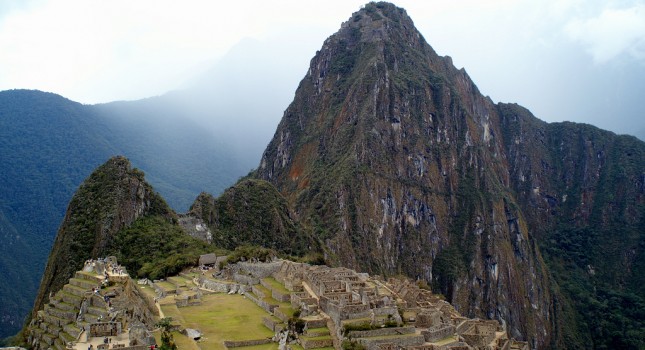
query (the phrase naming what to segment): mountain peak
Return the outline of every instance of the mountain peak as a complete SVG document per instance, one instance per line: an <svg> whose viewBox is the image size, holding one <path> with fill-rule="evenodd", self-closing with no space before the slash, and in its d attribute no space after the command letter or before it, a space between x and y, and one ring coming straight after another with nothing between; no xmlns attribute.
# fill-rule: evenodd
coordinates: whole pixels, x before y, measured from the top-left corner
<svg viewBox="0 0 645 350"><path fill-rule="evenodd" d="M370 3L350 17L316 54L258 167L257 176L274 184L312 236L321 243L326 262L368 272L386 275L404 274L430 283L452 303L471 316L495 318L506 324L512 336L530 341L535 349L559 342L557 331L563 329L552 303L556 296L537 239L556 230L558 224L572 222L571 217L589 217L591 208L580 208L580 214L564 210L575 202L565 197L587 198L573 183L561 188L560 181L580 166L569 165L561 150L570 146L574 155L589 152L589 178L599 179L603 167L592 163L608 151L598 138L598 150L579 149L573 138L561 138L562 133L547 127L527 111L513 106L497 105L481 94L464 70L456 69L449 58L438 56L413 25L405 11L389 3ZM628 224L637 227L637 219Z"/></svg>
<svg viewBox="0 0 645 350"><path fill-rule="evenodd" d="M59 290L73 274L83 266L84 261L106 255L114 235L120 230L132 224L136 219L148 215L158 215L170 218L176 216L165 202L145 180L142 170L132 168L129 160L122 156L114 156L96 169L81 185L71 200L64 219L56 236L42 280L34 308L34 313L41 308L51 292Z"/></svg>
<svg viewBox="0 0 645 350"><path fill-rule="evenodd" d="M336 34L329 38L327 44L334 42L344 42L351 46L355 45L360 42L375 42L402 41L409 45L418 47L423 41L421 34L417 31L412 20L407 14L405 10L387 2L370 2L358 11L353 14L347 21L342 24L340 29Z"/></svg>

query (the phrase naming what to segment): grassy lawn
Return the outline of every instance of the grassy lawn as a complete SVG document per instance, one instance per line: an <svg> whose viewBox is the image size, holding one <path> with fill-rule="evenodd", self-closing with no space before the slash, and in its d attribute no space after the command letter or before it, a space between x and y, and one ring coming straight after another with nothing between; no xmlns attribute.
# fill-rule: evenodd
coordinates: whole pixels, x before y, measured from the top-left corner
<svg viewBox="0 0 645 350"><path fill-rule="evenodd" d="M279 282L272 277L268 277L263 279L263 281L267 282L271 287L273 289L283 294L290 294L290 291L289 291Z"/></svg>
<svg viewBox="0 0 645 350"><path fill-rule="evenodd" d="M163 282L159 282L155 283L156 285L161 287L162 288L166 291L173 291L177 289L177 287L169 282L165 281L161 281Z"/></svg>
<svg viewBox="0 0 645 350"><path fill-rule="evenodd" d="M188 280L183 278L180 276L171 276L173 277L168 277L167 280L170 283L174 285L176 284L177 285L180 287L188 285L187 284Z"/></svg>
<svg viewBox="0 0 645 350"><path fill-rule="evenodd" d="M172 319L172 323L176 323L185 324L185 322L179 310L175 304L161 304L161 308L163 312L165 317L171 317Z"/></svg>
<svg viewBox="0 0 645 350"><path fill-rule="evenodd" d="M267 316L266 312L251 301L240 295L212 294L203 296L202 305L176 308L185 321L184 327L199 329L204 334L200 347L207 349L224 349L223 340L229 340L237 341L268 338L274 336L272 332L265 327L262 322L262 317Z"/></svg>

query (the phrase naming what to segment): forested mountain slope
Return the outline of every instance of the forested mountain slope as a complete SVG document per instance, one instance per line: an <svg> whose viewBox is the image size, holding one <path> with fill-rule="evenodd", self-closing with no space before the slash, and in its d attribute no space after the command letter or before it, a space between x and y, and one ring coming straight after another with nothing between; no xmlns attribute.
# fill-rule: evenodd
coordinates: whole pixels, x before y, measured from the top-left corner
<svg viewBox="0 0 645 350"><path fill-rule="evenodd" d="M98 105L82 105L54 94L27 90L12 90L0 92L0 224L0 235L4 238L0 248L0 337L11 335L19 330L26 314L31 307L51 244L73 193L92 170L114 155L121 154L130 157L137 166L147 172L150 181L175 209L184 211L201 191L219 193L251 168L251 161L237 157L217 136L192 121L188 115L162 97L146 100Z"/></svg>

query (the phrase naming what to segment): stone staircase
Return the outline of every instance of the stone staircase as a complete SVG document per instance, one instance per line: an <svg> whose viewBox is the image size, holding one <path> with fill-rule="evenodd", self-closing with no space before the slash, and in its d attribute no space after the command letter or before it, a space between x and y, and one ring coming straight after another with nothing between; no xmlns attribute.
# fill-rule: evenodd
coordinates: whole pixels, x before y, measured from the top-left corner
<svg viewBox="0 0 645 350"><path fill-rule="evenodd" d="M55 294L33 320L30 328L29 341L34 349L48 349L65 350L67 343L77 341L86 325L99 319L107 317L107 305L101 297L92 294L92 288L99 287L104 277L85 272L79 271L64 287ZM79 319L79 314L85 303L85 311Z"/></svg>

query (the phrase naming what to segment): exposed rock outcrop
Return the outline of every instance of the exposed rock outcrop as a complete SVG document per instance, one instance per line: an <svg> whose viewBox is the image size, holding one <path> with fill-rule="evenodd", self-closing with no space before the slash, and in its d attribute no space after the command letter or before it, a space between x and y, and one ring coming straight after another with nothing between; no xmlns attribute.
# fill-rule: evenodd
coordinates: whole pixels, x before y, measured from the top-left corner
<svg viewBox="0 0 645 350"><path fill-rule="evenodd" d="M540 245L549 246L548 233L563 224L583 228L597 221L602 225L625 223L630 238L613 252L632 251L613 265L628 268L619 272L623 283L634 277L633 268L643 260L643 187L644 143L581 124L545 124L517 105L496 104L481 94L464 70L455 68L449 57L439 57L418 32L404 10L387 3L370 3L351 17L336 34L327 39L314 58L259 165L256 176L272 183L286 198L303 226L322 242L327 262L373 273L390 275L400 273L431 282L465 315L499 319L513 337L528 340L532 348L563 346L565 321L563 306L566 302L551 276ZM615 247L616 233L606 232L614 238L599 240ZM576 346L589 346L584 340Z"/></svg>

